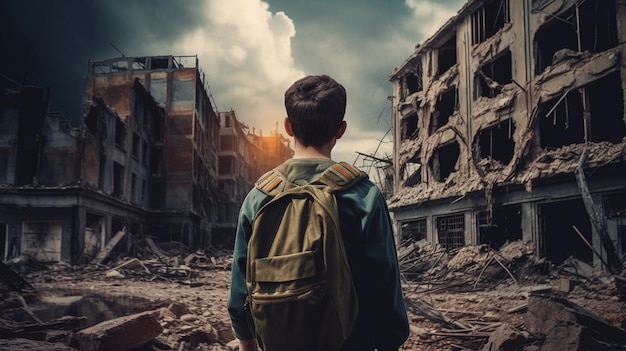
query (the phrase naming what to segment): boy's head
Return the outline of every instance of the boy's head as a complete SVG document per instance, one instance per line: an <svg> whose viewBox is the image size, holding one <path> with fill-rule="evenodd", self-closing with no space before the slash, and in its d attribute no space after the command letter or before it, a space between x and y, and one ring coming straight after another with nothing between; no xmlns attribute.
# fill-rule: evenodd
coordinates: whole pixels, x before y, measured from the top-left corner
<svg viewBox="0 0 626 351"><path fill-rule="evenodd" d="M320 147L332 139L337 133L343 121L346 107L346 92L343 86L327 75L313 75L297 80L285 93L285 105L287 114L294 136L306 147L311 146Z"/></svg>

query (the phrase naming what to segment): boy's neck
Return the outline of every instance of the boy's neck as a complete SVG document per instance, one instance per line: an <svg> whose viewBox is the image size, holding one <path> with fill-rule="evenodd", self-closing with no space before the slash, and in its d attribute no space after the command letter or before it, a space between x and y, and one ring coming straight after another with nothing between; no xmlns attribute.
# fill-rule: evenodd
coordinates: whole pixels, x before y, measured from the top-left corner
<svg viewBox="0 0 626 351"><path fill-rule="evenodd" d="M296 139L294 144L294 153L293 158L331 158L331 151L335 143L334 139L320 147L310 146L305 147Z"/></svg>

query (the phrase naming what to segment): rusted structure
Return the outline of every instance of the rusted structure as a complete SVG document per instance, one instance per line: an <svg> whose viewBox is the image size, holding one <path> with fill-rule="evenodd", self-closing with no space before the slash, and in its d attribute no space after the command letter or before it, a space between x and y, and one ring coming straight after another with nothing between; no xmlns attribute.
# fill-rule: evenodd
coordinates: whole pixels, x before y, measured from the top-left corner
<svg viewBox="0 0 626 351"><path fill-rule="evenodd" d="M277 131L269 136L257 135L254 131L250 132L248 126L238 121L236 114L233 110L229 111L219 112L220 128L219 162L218 167L219 173L218 184L222 200L218 209L218 221L213 241L216 246L231 247L234 242L236 226L240 207L245 197L256 181L263 173L277 166L291 157L293 153L288 140Z"/></svg>
<svg viewBox="0 0 626 351"><path fill-rule="evenodd" d="M442 27L416 49L406 61L392 71L390 78L394 88L394 196L389 200L400 239L426 239L450 248L483 243L498 247L505 242L522 239L535 242L537 253L558 264L571 255L604 270L619 265L619 255L626 252L626 136L625 108L626 52L626 3L621 0L568 1L564 0L470 0Z"/></svg>
<svg viewBox="0 0 626 351"><path fill-rule="evenodd" d="M217 219L218 194L217 183L217 162L219 122L215 107L198 68L196 57L159 56L155 57L125 57L90 63L86 81L83 109L83 122L79 128L72 128L62 115L48 112L49 94L47 89L28 87L2 92L0 100L0 240L3 258L21 254L45 261L68 261L79 263L88 261L119 231L124 230L132 234L153 235L157 240L178 241L190 246L208 245Z"/></svg>

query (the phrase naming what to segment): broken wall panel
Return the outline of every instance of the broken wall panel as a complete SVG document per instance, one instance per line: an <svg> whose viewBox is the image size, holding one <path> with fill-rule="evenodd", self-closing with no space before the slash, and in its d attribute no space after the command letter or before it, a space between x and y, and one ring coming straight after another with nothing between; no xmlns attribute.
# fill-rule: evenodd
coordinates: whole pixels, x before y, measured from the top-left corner
<svg viewBox="0 0 626 351"><path fill-rule="evenodd" d="M573 176L580 155L587 151L590 156L585 165L593 196L598 197L625 186L626 180L612 177L626 162L626 112L624 108L626 63L622 42L626 42L626 9L616 1L589 0L581 2L563 0L523 2L477 0L468 2L430 38L420 44L403 65L397 66L389 76L396 96L407 73L421 61L424 89L400 101L394 99L395 136L394 149L394 194L388 201L398 225L419 218L427 218L429 224L452 213L464 213L466 221L483 221L485 217L472 217L476 207L498 217L487 222L487 228L504 226L499 217L512 218L513 222L506 237L537 241L537 253L561 260L565 252L545 250L544 242L554 246L563 234L541 229L554 224L544 222L542 213L551 210L544 197L564 203L581 197ZM500 243L491 230L469 223L462 229L466 242ZM445 72L439 72L439 54L453 36L456 40L457 62ZM428 164L419 182L413 182L411 171L417 159ZM581 254L598 269L602 269L601 258L589 256L578 246L570 248L577 254ZM419 117L416 138L406 133L413 130L406 117L414 113ZM611 236L617 244L622 223L611 222ZM453 89L457 90L455 99L442 104L442 97ZM437 228L427 227L429 238L437 240ZM589 234L594 246L598 246L597 234L593 228ZM458 147L458 155L449 148L454 142ZM447 109L454 111L440 117Z"/></svg>

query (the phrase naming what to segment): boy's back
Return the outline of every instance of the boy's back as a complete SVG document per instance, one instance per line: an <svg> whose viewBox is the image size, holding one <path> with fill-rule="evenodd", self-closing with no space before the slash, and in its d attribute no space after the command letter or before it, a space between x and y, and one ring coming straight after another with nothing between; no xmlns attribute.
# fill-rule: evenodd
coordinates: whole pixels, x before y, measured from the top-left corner
<svg viewBox="0 0 626 351"><path fill-rule="evenodd" d="M390 217L385 200L378 188L370 180L363 180L347 190L336 194L342 236L359 301L359 313L356 327L342 350L395 350L408 338L408 322L401 289L396 251ZM301 184L311 182L335 162L329 156L335 143L344 133L346 126L343 116L345 112L345 90L328 76L310 76L298 81L286 91L285 100L288 116L284 124L288 134L294 137L295 147L294 158L285 162L286 176L292 183ZM235 243L232 272L232 282L228 305L234 331L240 342L240 351L256 350L254 326L250 321L249 312L244 309L247 294L245 285L247 246L252 230L254 216L263 205L269 201L271 197L254 188L246 198L241 208Z"/></svg>

